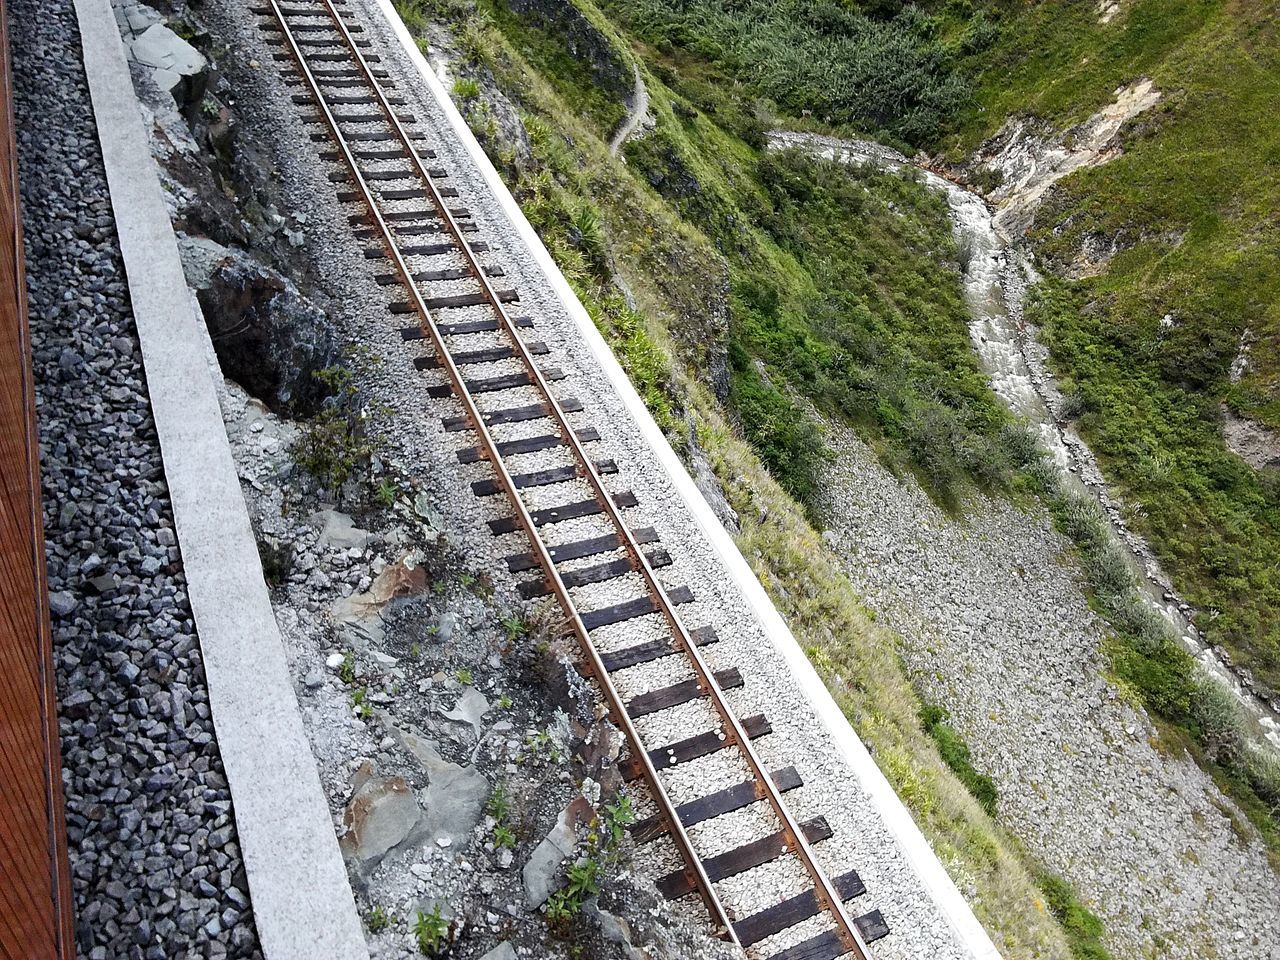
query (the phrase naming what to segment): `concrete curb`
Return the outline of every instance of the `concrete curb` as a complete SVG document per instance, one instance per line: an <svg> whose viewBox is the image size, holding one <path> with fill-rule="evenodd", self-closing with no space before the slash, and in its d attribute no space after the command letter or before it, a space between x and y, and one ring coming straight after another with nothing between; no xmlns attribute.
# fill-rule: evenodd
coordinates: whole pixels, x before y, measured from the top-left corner
<svg viewBox="0 0 1280 960"><path fill-rule="evenodd" d="M1001 956L907 810L862 743L728 533L724 529L649 412L607 344L490 161L389 0L376 0L379 8L445 114L453 130L571 318L671 482L695 518L756 617L850 767L873 800L875 807L926 891L975 960L999 960Z"/></svg>
<svg viewBox="0 0 1280 960"><path fill-rule="evenodd" d="M75 0L91 96L146 374L148 388L205 667L214 724L231 792L259 939L267 960L367 960L368 953L348 878L301 717L224 426L208 358L213 350L188 288L110 0Z"/></svg>

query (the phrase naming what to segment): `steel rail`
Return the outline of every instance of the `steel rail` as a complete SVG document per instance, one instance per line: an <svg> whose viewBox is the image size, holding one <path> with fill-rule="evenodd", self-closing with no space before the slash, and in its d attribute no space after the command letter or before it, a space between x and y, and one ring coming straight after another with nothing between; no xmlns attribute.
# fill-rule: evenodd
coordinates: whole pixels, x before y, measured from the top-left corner
<svg viewBox="0 0 1280 960"><path fill-rule="evenodd" d="M380 232L396 270L410 294L421 321L493 467L555 593L604 692L612 714L630 742L655 801L671 823L672 837L685 863L685 871L699 891L719 934L741 947L728 916L658 774L586 628L550 554L499 453L491 433L451 355L431 313L412 278L412 274L336 120L276 0L268 0L296 62L335 139L340 152ZM390 115L410 157L414 159L429 187L440 214L448 219L460 250L474 266L474 258L449 209L426 172L411 141L392 112ZM557 411L565 439L576 441L576 434L568 426L557 402L539 373L538 382L550 408ZM387 107L379 85L353 43L350 48L380 102ZM503 311L511 338L522 353L528 357L527 349ZM322 0L349 44L350 35L328 0ZM612 509L612 500L604 492L603 503ZM486 283L494 304L499 303Z"/></svg>
<svg viewBox="0 0 1280 960"><path fill-rule="evenodd" d="M785 844L798 858L811 880L819 904L832 915L843 946L861 960L867 960L868 948L827 876L817 864L810 844L784 802L707 664L678 615L636 538L615 506L598 473L486 275L462 235L461 229L400 121L331 0L320 0L371 88L388 124L402 141L411 160L483 294L511 340L531 381L545 398L565 442L569 446L606 515L618 531L619 540L634 569L641 574L678 647L687 656L721 721L727 740L737 746L751 769L756 796L767 801L781 824ZM615 713L630 727L630 721L546 547L541 540L472 403L467 403L469 416L486 439L486 452L499 474L499 481L515 504L547 578L568 616L602 686L606 689ZM421 308L439 352L443 354L456 388L469 398L442 342L422 303ZM738 941L713 889L708 891L719 909L712 909L713 918L725 924L730 940ZM646 780L658 777L632 728L631 741L644 761ZM687 856L702 880L706 875L686 836ZM422 301L402 260L396 266L417 300ZM678 817L669 811L670 829L685 834ZM284 31L290 30L275 0L271 2ZM358 180L363 180L351 157L349 164ZM296 59L302 55L289 34ZM372 204L371 194L364 188L366 199ZM329 114L332 129L338 129ZM665 788L657 787L665 798Z"/></svg>

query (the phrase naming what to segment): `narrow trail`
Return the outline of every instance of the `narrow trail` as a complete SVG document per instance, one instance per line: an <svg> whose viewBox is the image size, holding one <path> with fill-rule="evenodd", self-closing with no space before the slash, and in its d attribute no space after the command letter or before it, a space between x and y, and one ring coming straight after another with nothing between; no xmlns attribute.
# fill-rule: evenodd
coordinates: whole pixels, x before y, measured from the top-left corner
<svg viewBox="0 0 1280 960"><path fill-rule="evenodd" d="M610 156L617 157L622 147L631 136L644 122L649 110L649 95L638 66L633 64L634 85L627 116L612 137L609 144Z"/></svg>

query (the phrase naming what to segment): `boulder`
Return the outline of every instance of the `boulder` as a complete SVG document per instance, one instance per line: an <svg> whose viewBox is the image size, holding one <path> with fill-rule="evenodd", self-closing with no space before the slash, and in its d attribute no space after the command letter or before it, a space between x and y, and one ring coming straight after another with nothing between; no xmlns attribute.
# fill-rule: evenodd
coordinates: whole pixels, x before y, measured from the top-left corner
<svg viewBox="0 0 1280 960"><path fill-rule="evenodd" d="M481 818L490 790L488 779L473 766L463 766L444 759L433 742L411 731L398 727L384 711L377 711L376 716L387 730L419 763L427 775L428 785L424 799L426 809L422 834L431 841L448 840L447 846L459 846L465 844Z"/></svg>
<svg viewBox="0 0 1280 960"><path fill-rule="evenodd" d="M379 864L388 851L406 839L419 823L422 814L412 790L402 777L362 776L357 777L358 786L344 813L344 820L347 830L340 844L345 857L368 869Z"/></svg>
<svg viewBox="0 0 1280 960"><path fill-rule="evenodd" d="M561 813L554 827L534 850L524 868L522 876L527 903L530 909L537 909L564 883L559 869L561 864L574 853L577 843L577 826L590 821L592 809L583 797L576 797Z"/></svg>
<svg viewBox="0 0 1280 960"><path fill-rule="evenodd" d="M309 523L319 531L319 539L323 544L338 549L363 548L375 539L375 535L356 526L350 516L337 510L326 509L318 511L309 517Z"/></svg>
<svg viewBox="0 0 1280 960"><path fill-rule="evenodd" d="M303 417L318 411L329 390L313 376L316 372L337 365L340 356L335 327L325 312L302 295L290 280L242 251L223 247L221 257L210 241L195 242L189 238L183 240L184 262L188 262L189 279L196 285L197 295L222 371L276 413Z"/></svg>

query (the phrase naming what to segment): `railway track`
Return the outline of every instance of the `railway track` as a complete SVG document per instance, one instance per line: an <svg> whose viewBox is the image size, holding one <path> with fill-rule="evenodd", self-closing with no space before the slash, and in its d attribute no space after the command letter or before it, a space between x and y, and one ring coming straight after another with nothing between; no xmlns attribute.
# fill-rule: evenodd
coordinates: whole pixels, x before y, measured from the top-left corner
<svg viewBox="0 0 1280 960"><path fill-rule="evenodd" d="M879 910L852 919L844 905L865 891L856 871L830 878L817 864L812 846L833 833L822 817L798 823L782 796L802 783L794 767L768 770L751 742L771 731L767 717L736 717L724 692L747 682L737 670L712 670L700 649L719 639L710 628L689 630L676 608L695 599L687 588L665 588L656 572L671 562L651 528L633 529L625 515L638 501L631 492L611 493L603 478L619 471L615 463L593 451L601 436L583 420L584 404L573 398L559 399L551 385L565 374L538 361L551 350L537 339L537 319L512 313L520 292L502 285L504 276L458 196L388 71L345 0L271 0L252 8L306 122L318 128L312 135L342 204L351 205L350 224L363 241L378 283L404 294L390 303L390 313L412 319L400 335L432 348L414 366L444 380L427 388L431 397L455 397L462 413L443 419L446 432L471 431L476 442L457 454L462 463L488 463L490 475L471 483L477 497L505 496L511 515L489 523L493 535L524 534L530 549L505 557L524 598L553 595L628 747L622 774L645 783L658 812L632 826L633 839L642 844L669 837L682 865L657 879L658 889L670 899L698 894L718 935L769 960L831 960L844 956L867 958L867 943L889 932ZM727 909L716 887L723 880L788 857L804 876L803 890L753 913ZM677 806L664 781L664 771L720 751L736 751L748 776L740 782ZM702 855L690 829L757 804L775 827L762 838L710 855ZM694 735L654 745L643 738L636 721L697 701L708 704L716 720ZM623 696L616 674L676 657L684 680ZM608 532L577 539L548 537L550 529L588 518ZM815 933L773 953L762 949L770 938L806 921ZM627 645L601 645L592 638L632 625L648 640ZM583 610L583 589L605 585L618 601Z"/></svg>

